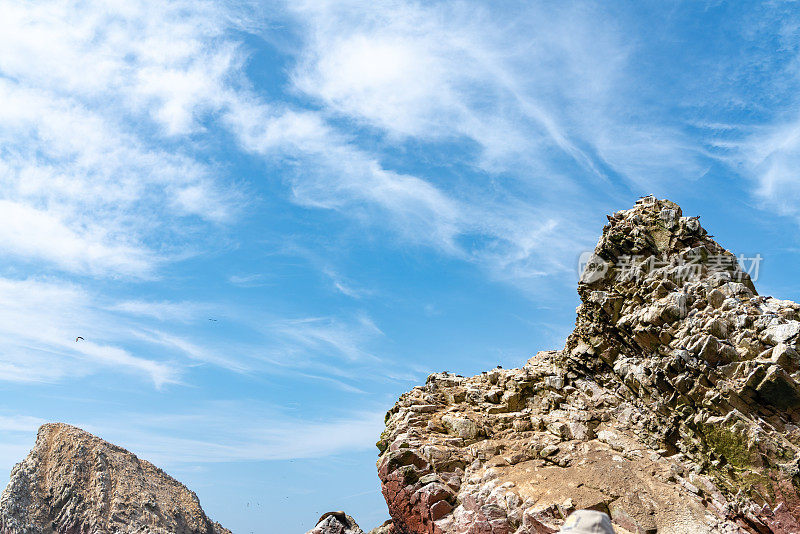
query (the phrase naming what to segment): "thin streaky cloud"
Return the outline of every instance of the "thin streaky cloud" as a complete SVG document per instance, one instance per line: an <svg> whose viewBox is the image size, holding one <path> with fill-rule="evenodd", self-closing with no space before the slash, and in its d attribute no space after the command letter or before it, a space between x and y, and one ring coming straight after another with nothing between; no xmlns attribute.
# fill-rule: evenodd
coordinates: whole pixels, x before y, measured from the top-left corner
<svg viewBox="0 0 800 534"><path fill-rule="evenodd" d="M209 310L211 306L194 302L180 301L182 302L164 301L132 300L121 301L108 307L110 311L122 312L135 316L147 317L164 321L170 321L189 322L203 317Z"/></svg>
<svg viewBox="0 0 800 534"><path fill-rule="evenodd" d="M301 419L272 409L262 410L257 403L245 403L235 402L216 406L205 406L198 412L167 414L154 417L150 414L126 414L124 427L113 420L95 420L77 421L73 423L106 439L124 446L140 456L161 465L195 464L246 461L280 460L325 457L348 451L374 449L375 436L383 425L383 410L359 411L330 417L326 420ZM201 434L196 433L198 420L206 430Z"/></svg>

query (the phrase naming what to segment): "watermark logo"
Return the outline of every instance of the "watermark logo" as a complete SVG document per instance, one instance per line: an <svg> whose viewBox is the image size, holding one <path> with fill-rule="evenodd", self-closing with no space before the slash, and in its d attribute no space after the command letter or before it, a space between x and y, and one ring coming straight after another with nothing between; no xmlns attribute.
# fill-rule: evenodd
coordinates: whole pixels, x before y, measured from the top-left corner
<svg viewBox="0 0 800 534"><path fill-rule="evenodd" d="M691 254L687 256L661 256L627 255L619 256L613 264L605 260L593 252L587 251L578 256L578 274L580 283L589 284L605 279L612 267L615 281L638 281L646 277L660 276L678 281L693 281L704 275L711 276L729 276L730 280L740 282L747 276L755 283L758 279L763 258L759 253L753 256L722 254L709 255Z"/></svg>

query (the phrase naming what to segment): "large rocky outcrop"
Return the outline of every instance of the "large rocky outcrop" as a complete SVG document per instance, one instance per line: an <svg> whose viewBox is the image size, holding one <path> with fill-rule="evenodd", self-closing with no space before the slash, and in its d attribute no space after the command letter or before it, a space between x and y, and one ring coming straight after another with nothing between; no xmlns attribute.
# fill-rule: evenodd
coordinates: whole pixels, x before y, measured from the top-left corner
<svg viewBox="0 0 800 534"><path fill-rule="evenodd" d="M131 453L72 426L61 424L48 424L41 427L34 447L27 458L14 467L9 484L0 498L0 533L5 534L78 534L133 533L172 534L231 534L228 530L206 517L195 494L156 467Z"/></svg>
<svg viewBox="0 0 800 534"><path fill-rule="evenodd" d="M612 215L580 281L576 327L563 350L540 352L519 369L495 369L470 378L444 373L429 376L426 384L406 393L386 415L386 428L379 441L378 471L396 534L490 533L497 534L555 532L572 509L591 508L609 512L619 533L800 532L800 393L798 363L800 336L800 304L757 295L750 277L741 270L735 257L710 238L697 219L684 217L677 204L645 196L631 209Z"/></svg>

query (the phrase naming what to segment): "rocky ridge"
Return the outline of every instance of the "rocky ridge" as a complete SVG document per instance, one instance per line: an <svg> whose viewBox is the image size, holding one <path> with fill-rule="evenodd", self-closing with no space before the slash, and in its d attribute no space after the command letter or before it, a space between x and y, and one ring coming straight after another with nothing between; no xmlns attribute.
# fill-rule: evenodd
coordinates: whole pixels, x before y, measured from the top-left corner
<svg viewBox="0 0 800 534"><path fill-rule="evenodd" d="M429 376L426 383L403 395L386 416L386 429L379 439L378 471L395 534L516 534L556 532L572 509L592 508L610 513L618 533L800 533L800 373L798 367L800 340L800 304L759 295L737 258L713 240L695 218L684 217L676 203L645 196L633 208L612 214L581 278L576 326L562 350L540 352L519 369L495 369L470 378L443 372Z"/></svg>
<svg viewBox="0 0 800 534"><path fill-rule="evenodd" d="M40 428L35 445L29 455L12 470L10 482L0 497L0 534L89 534L118 533L184 534L231 534L228 530L207 518L196 495L161 470L131 453L79 429L65 424L46 424Z"/></svg>

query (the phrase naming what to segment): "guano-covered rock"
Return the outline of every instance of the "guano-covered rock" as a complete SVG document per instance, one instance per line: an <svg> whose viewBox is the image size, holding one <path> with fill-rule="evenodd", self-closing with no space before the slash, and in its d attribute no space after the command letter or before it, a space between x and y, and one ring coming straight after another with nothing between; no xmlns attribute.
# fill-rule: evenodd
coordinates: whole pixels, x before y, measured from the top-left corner
<svg viewBox="0 0 800 534"><path fill-rule="evenodd" d="M0 498L0 533L5 534L103 534L122 533L175 534L231 534L228 530L207 518L196 495L161 470L131 453L79 429L65 424L46 424L40 428L35 445L29 455L12 469L11 480Z"/></svg>
<svg viewBox="0 0 800 534"><path fill-rule="evenodd" d="M736 257L713 240L694 217L687 217L670 201L645 196L631 209L611 215L580 279L576 326L562 350L540 352L519 369L495 369L470 378L441 372L402 396L388 414L379 446L378 470L395 534L527 534L556 532L573 509L593 509L608 512L618 533L800 533L800 304L758 295L750 277Z"/></svg>

